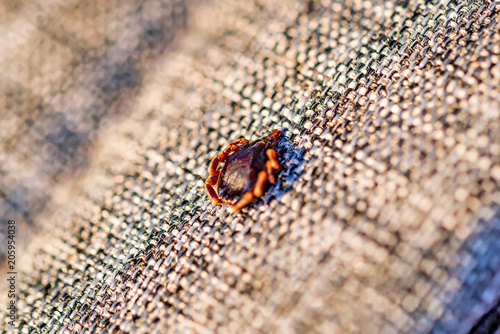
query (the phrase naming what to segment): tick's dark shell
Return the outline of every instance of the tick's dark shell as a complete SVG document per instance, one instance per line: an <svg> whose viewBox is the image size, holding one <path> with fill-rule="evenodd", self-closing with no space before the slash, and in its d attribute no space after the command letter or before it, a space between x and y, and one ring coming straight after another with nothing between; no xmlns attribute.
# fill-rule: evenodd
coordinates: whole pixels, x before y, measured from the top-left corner
<svg viewBox="0 0 500 334"><path fill-rule="evenodd" d="M253 188L256 182L258 173L264 169L267 159L266 150L273 147L272 143L268 143L262 140L258 140L250 143L241 148L228 157L222 170L217 185L220 198L229 203L234 203L240 199L242 195Z"/></svg>

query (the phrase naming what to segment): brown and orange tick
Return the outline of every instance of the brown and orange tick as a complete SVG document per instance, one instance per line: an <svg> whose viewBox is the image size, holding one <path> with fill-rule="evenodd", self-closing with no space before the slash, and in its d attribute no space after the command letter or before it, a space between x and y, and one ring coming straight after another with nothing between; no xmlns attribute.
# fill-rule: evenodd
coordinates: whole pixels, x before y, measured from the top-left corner
<svg viewBox="0 0 500 334"><path fill-rule="evenodd" d="M275 172L280 169L280 165L277 159L276 145L278 140L282 135L281 130L274 130L267 136L251 142L243 138L238 139L232 142L212 160L209 166L209 176L205 183L205 189L208 196L213 203L217 205L225 203L230 204L229 211L235 213L250 203L255 197L259 197L263 195L268 180L271 184L275 182Z"/></svg>

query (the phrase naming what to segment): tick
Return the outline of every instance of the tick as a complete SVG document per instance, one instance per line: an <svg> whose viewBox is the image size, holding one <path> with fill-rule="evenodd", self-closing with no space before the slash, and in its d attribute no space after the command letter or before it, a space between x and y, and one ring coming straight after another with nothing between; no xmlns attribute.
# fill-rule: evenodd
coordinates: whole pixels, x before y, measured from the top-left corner
<svg viewBox="0 0 500 334"><path fill-rule="evenodd" d="M283 136L281 130L274 130L267 136L251 142L243 138L238 139L232 142L211 161L208 170L210 175L205 183L205 189L208 196L213 203L217 205L225 203L230 204L229 211L235 213L250 203L255 198L263 195L267 181L272 184L275 182L275 172L280 169L280 165L277 159L276 145L278 140Z"/></svg>

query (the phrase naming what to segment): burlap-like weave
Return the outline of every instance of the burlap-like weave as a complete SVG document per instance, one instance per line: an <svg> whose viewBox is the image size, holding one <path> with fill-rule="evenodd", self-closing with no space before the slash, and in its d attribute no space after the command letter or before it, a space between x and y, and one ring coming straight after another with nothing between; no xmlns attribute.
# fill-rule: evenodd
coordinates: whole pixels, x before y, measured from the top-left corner
<svg viewBox="0 0 500 334"><path fill-rule="evenodd" d="M487 1L394 2L368 1L223 1L186 3L180 1L53 1L45 7L29 0L0 3L2 38L1 70L0 219L16 219L18 226L18 328L8 327L6 307L0 308L3 329L15 333L232 333L255 332L280 333L466 333L473 329L482 333L494 332L500 321L500 3ZM286 130L286 140L279 145L282 168L278 182L262 197L234 216L209 201L203 190L209 160L227 143L241 136L254 140L274 129Z"/></svg>

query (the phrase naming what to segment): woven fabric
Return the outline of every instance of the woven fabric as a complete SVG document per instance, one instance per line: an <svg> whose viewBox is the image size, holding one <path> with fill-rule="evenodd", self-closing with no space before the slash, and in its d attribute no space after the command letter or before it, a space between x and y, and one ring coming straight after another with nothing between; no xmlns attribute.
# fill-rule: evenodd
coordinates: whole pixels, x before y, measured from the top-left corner
<svg viewBox="0 0 500 334"><path fill-rule="evenodd" d="M210 333L268 332L273 333L468 333L477 323L476 332L493 332L498 326L500 294L500 3L487 1L393 2L371 1L320 2L276 1L191 3L150 1L58 2L43 12L41 25L22 40L4 39L11 51L3 67L7 79L2 87L1 154L2 219L17 219L19 240L18 329L4 329L21 333ZM282 168L277 183L245 209L235 215L209 201L203 190L209 160L231 141L242 136L252 141L274 129L284 130L286 137L278 146ZM2 4L6 32L13 30L31 10L28 2ZM7 313L1 308L2 326L6 326Z"/></svg>

